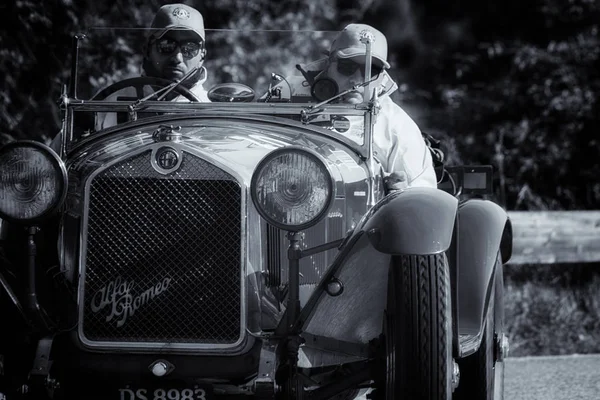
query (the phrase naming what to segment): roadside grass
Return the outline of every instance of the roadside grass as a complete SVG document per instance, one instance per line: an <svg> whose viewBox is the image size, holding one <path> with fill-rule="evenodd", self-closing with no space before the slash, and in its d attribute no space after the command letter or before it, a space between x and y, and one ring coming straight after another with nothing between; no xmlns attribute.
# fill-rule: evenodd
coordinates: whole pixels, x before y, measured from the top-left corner
<svg viewBox="0 0 600 400"><path fill-rule="evenodd" d="M510 356L526 356L549 355L600 353L600 263L583 264L521 265L504 265L505 302L505 322L510 342Z"/></svg>

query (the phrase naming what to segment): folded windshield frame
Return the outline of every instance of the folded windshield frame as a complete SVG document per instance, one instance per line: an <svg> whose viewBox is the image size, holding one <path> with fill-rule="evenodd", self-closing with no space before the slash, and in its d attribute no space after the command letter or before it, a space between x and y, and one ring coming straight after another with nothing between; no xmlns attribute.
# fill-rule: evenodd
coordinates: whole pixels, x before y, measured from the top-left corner
<svg viewBox="0 0 600 400"><path fill-rule="evenodd" d="M283 118L287 115L299 117L301 123L310 125L313 120L330 116L341 116L349 118L362 117L363 139L345 141L367 164L372 172L376 167L373 160L372 139L372 125L375 119L377 110L376 98L355 105L313 100L301 103L259 101L275 82L299 76L300 72L296 64L307 64L327 58L326 52L337 33L328 31L258 31L206 30L206 47L208 52L204 65L209 72L203 87L208 90L212 86L223 83L238 82L254 89L255 97L253 102L224 102L202 103L146 100L141 104L130 101L91 100L95 93L109 85L128 78L141 76L142 56L146 40L153 31L145 28L93 28L82 34L75 35L73 39L73 61L69 91L63 93L62 100L64 113L63 138L61 157L65 157L67 149L80 139L74 132L74 116L79 113L118 112L130 113L130 119L136 120L138 112L173 113L184 113L192 118L215 113L255 116L260 115ZM337 131L316 126L314 131L337 139L346 137ZM366 40L365 76L370 76L370 42ZM110 48L115 59L106 60L105 48ZM365 86L365 93L371 93L368 82Z"/></svg>

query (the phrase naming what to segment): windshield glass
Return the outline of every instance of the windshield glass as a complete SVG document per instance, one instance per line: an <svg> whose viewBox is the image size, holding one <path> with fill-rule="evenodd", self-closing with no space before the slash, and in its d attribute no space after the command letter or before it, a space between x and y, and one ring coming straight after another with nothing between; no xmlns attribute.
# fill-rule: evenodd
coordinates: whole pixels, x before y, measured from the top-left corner
<svg viewBox="0 0 600 400"><path fill-rule="evenodd" d="M323 31L256 31L206 30L205 46L206 52L202 66L207 70L203 86L208 90L216 84L233 82L242 83L254 89L258 98L267 92L274 80L294 75L301 75L295 64L305 65L326 58L326 52L337 32ZM80 41L78 81L78 98L89 99L101 89L124 79L148 75L144 68L145 56L151 52L158 52L157 47L162 44L160 51L165 52L178 49L148 39L159 35L158 31L148 29L108 28L93 28L85 32L85 39Z"/></svg>
<svg viewBox="0 0 600 400"><path fill-rule="evenodd" d="M133 117L126 112L122 112L108 124L105 115L94 110L94 119L83 132L87 134L134 119L143 117L149 106L157 100L175 100L159 106L173 107L167 111L193 113L209 110L223 111L225 105L238 107L224 109L229 112L241 112L285 117L325 129L324 133L343 136L359 146L365 146L365 118L368 108L366 102L356 89L370 94L375 86L384 91L394 91L395 85L384 70L373 68L370 80L365 80L365 64L348 72L338 67L339 71L354 77L345 88L340 88L324 71L328 62L327 51L338 33L331 31L260 31L206 30L204 42L193 35L174 35L173 31L159 32L149 29L95 28L87 31L79 42L76 85L74 97L82 100L103 101L103 107L120 106L123 111L141 111ZM123 108L128 105L134 108Z"/></svg>

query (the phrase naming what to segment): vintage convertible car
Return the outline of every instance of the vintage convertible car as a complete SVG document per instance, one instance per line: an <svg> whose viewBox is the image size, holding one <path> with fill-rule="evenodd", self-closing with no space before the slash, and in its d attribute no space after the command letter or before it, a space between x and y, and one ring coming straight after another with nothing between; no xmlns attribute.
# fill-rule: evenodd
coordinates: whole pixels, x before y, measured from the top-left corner
<svg viewBox="0 0 600 400"><path fill-rule="evenodd" d="M332 33L292 32L290 41L270 37L284 33L253 32L246 42L248 63L226 70L239 72L226 82L209 82L211 103L199 103L182 85L144 76L117 82L92 97L77 92L99 90L90 83L99 66L79 63L83 53L97 51L99 44L120 43L123 50L140 44L140 31L94 30L74 38L71 83L62 96L63 128L51 146L35 141L15 141L0 149L1 283L0 398L189 400L217 398L348 399L359 396L376 399L486 399L502 396L503 363L508 347L503 321L503 265L511 258L511 222L502 208L490 200L492 170L487 166L438 166L439 187L387 190L381 165L372 151L373 124L377 117L378 96L356 105L337 104L334 91L325 96L308 83L305 95L290 92L290 79L306 79L306 69L295 68L291 56L317 59ZM218 71L233 61L220 62L219 51L235 41L224 31L208 32L208 71ZM93 120L103 113L118 114L115 125L97 130ZM111 92L130 87L137 96L106 100ZM157 101L166 90L188 98L184 101ZM295 54L297 44L314 43L314 48ZM285 49L270 53L264 44ZM369 40L364 40L370 64Z"/></svg>

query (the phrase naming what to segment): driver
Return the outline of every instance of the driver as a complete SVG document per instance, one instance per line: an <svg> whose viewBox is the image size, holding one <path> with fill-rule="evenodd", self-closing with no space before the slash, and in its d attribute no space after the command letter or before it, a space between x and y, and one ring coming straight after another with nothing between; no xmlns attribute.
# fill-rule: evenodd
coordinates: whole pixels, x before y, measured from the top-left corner
<svg viewBox="0 0 600 400"><path fill-rule="evenodd" d="M184 4L168 4L162 6L155 15L151 24L151 31L144 48L142 67L142 76L146 76L166 79L174 82L182 80L181 85L190 90L200 102L209 102L206 89L202 86L207 77L207 71L203 65L206 55L204 22L201 13L194 8ZM99 130L118 124L116 113L99 113L96 118L95 129ZM125 97L138 98L134 88L129 87L120 90L108 96L104 100L113 101ZM179 95L172 101L189 101L186 97Z"/></svg>
<svg viewBox="0 0 600 400"><path fill-rule="evenodd" d="M189 89L201 102L208 102L207 91L202 87L207 77L206 69L202 66L206 56L205 39L205 34L203 18L199 11L184 4L169 4L161 7L156 14L151 25L152 32L148 39L142 66L145 75L162 78L174 81L179 81L194 68L198 67L197 71L183 81L182 85Z"/></svg>
<svg viewBox="0 0 600 400"><path fill-rule="evenodd" d="M386 181L388 188L392 190L408 187L437 187L437 180L431 154L422 136L420 129L407 113L391 99L390 95L397 87L386 72L390 65L387 60L388 48L385 35L371 26L363 24L349 24L340 32L332 43L321 70L312 81L313 93L318 90L319 82L325 82L326 95L316 97L321 99L334 96L364 81L366 46L361 40L362 36L367 35L371 37L371 52L372 58L371 77L375 80L369 84L371 89L377 88L380 108L374 127L374 154L381 164L387 176ZM364 86L355 91L342 96L339 101L345 103L354 104L363 102Z"/></svg>

